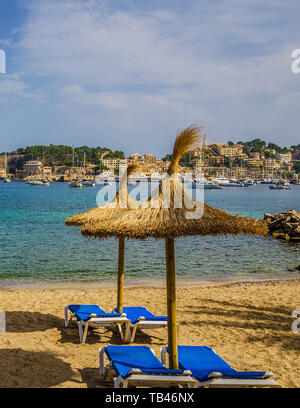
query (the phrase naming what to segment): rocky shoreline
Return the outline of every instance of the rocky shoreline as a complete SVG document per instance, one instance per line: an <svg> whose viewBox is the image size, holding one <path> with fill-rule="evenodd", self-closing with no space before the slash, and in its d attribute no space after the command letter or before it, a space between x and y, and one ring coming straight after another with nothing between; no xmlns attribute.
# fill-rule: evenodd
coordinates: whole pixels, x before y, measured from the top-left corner
<svg viewBox="0 0 300 408"><path fill-rule="evenodd" d="M268 224L269 233L275 238L283 239L287 240L300 241L300 214L294 210L290 210L274 215L266 213L264 217Z"/></svg>

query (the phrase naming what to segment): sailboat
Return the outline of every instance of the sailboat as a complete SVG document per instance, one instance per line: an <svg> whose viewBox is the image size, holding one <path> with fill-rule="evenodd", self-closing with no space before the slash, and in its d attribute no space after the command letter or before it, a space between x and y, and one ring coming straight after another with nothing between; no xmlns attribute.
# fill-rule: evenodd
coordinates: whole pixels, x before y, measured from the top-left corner
<svg viewBox="0 0 300 408"><path fill-rule="evenodd" d="M69 187L76 188L82 188L83 186L83 184L79 181L74 179L74 149L73 147L72 160L73 163L72 168L72 178L69 182L69 184L68 182Z"/></svg>
<svg viewBox="0 0 300 408"><path fill-rule="evenodd" d="M95 187L96 185L95 181L93 180L86 179L82 179L81 182L83 186L88 187ZM86 177L86 154L84 151L84 163L83 161L84 174Z"/></svg>

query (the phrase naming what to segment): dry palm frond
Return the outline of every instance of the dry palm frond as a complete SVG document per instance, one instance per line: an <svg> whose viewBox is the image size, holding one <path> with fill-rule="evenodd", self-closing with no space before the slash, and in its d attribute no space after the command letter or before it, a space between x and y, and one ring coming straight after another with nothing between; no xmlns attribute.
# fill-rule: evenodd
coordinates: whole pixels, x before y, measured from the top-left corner
<svg viewBox="0 0 300 408"><path fill-rule="evenodd" d="M196 147L196 145L200 140L202 127L190 126L178 134L175 141L172 156L171 162L167 172L170 175L178 173L178 164L183 154L192 149Z"/></svg>

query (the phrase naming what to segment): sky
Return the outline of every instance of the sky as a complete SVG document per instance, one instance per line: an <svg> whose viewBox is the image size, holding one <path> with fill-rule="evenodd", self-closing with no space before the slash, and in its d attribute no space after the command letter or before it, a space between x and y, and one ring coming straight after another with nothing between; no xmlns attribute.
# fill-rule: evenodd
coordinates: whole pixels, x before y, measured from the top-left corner
<svg viewBox="0 0 300 408"><path fill-rule="evenodd" d="M300 47L300 2L295 0L179 0L0 0L0 48L6 52L7 74L0 74L0 151L8 151L35 144L58 144L98 146L124 151L126 155L134 153L152 153L159 157L171 152L174 138L179 131L192 124L203 126L208 143L245 141L258 138L284 146L300 143L300 75L291 72L292 51Z"/></svg>

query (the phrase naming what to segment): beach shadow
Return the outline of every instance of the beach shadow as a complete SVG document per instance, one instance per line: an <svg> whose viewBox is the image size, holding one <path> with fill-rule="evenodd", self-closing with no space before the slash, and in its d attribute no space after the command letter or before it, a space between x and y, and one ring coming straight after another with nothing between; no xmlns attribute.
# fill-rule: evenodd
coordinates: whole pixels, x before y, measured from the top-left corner
<svg viewBox="0 0 300 408"><path fill-rule="evenodd" d="M292 321L290 308L284 306L278 307L266 306L262 307L241 303L243 304L225 301L219 301L212 299L205 299L205 305L193 306L188 306L183 309L186 313L187 311L191 317L190 321L184 320L179 323L183 325L192 325L202 327L207 326L220 327L223 331L227 328L233 328L251 330L251 334L246 341L253 342L262 342L269 346L275 344L290 350L300 350L300 342L296 338L291 328ZM197 316L197 321L192 317ZM209 321L207 318L209 315Z"/></svg>
<svg viewBox="0 0 300 408"><path fill-rule="evenodd" d="M87 388L112 388L114 387L113 380L113 376L112 378L108 378L102 379L101 378L99 374L99 368L86 368L82 369L78 369L78 371L81 375L82 381L82 383L86 384ZM113 375L116 376L116 374Z"/></svg>
<svg viewBox="0 0 300 408"><path fill-rule="evenodd" d="M88 333L86 339L86 344L105 344L112 343L112 339L113 339L115 335L113 329L109 328L95 328L89 327ZM61 336L60 343L67 343L80 344L79 338L79 334L77 324L73 322L66 328L64 325L60 328ZM118 344L120 343L115 343Z"/></svg>
<svg viewBox="0 0 300 408"><path fill-rule="evenodd" d="M22 349L1 349L0 354L1 367L0 374L0 388L46 388L56 386L67 381L78 382L72 378L73 372L70 365L59 358L48 352L40 352L26 351Z"/></svg>
<svg viewBox="0 0 300 408"><path fill-rule="evenodd" d="M39 331L44 331L55 328L60 329L64 324L64 320L59 318L56 316L49 314L40 313L40 312L9 311L5 313L6 319L6 331L9 333L23 333Z"/></svg>
<svg viewBox="0 0 300 408"><path fill-rule="evenodd" d="M116 345L124 345L116 328L91 328L90 326L86 340L86 344L94 344L105 345L109 344ZM79 339L78 329L77 325L73 321L68 328L64 327L65 326L60 327L61 338L58 342L65 343L69 343L80 344ZM138 329L136 333L134 342L131 344L156 344L160 345L164 339L161 337L154 335L150 335L141 330Z"/></svg>
<svg viewBox="0 0 300 408"><path fill-rule="evenodd" d="M134 341L132 344L144 344L161 345L164 339L163 337L159 337L159 336L147 333L145 331L138 329L137 329ZM163 329L157 329L160 330L165 330Z"/></svg>

